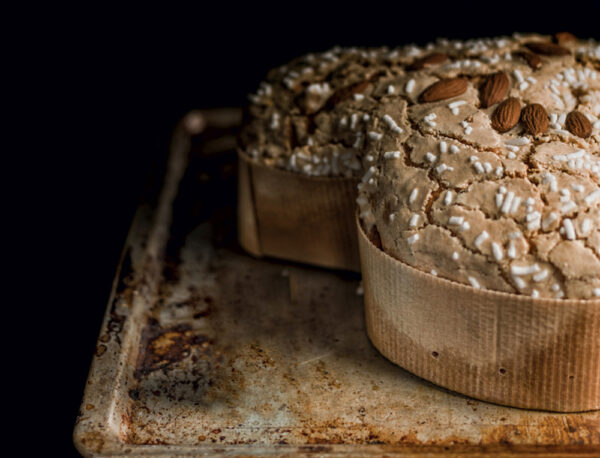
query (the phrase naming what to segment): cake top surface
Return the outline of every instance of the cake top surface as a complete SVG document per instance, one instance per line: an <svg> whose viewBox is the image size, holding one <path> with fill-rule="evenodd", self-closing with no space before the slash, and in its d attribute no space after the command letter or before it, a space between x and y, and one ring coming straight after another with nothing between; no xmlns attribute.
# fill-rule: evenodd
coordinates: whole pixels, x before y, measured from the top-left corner
<svg viewBox="0 0 600 458"><path fill-rule="evenodd" d="M549 37L534 35L487 41L476 50L454 55L452 42L435 48L435 62L425 68L410 70L378 82L395 88L377 98L366 129L362 160L365 172L360 183L358 201L363 228L392 256L420 270L479 288L545 297L586 299L600 297L600 50L597 42L583 42L566 35L550 42Z"/></svg>
<svg viewBox="0 0 600 458"><path fill-rule="evenodd" d="M385 48L336 48L323 53L308 54L270 72L255 94L250 96L249 119L241 135L241 149L263 164L309 175L358 177L363 174L361 164L371 113L381 103L396 95L405 98L409 105L418 103L417 97L427 84L438 79L464 75L479 79L496 69L506 69L513 90L518 85L519 92L530 95L540 87L533 82L542 68L533 69L541 60L545 67L557 64L550 54L557 49L531 49L523 45L530 42L548 43L552 38L538 35L517 35L512 37L458 41L441 40L423 47L411 45L393 49ZM600 60L600 48L596 42L589 40L573 40L569 34L558 34L556 40L570 53L567 57L561 56L560 62L585 62L593 69ZM555 96L547 93L548 101L540 97L539 102L547 102ZM555 89L561 91L562 78ZM435 123L444 122L445 118L440 118Z"/></svg>

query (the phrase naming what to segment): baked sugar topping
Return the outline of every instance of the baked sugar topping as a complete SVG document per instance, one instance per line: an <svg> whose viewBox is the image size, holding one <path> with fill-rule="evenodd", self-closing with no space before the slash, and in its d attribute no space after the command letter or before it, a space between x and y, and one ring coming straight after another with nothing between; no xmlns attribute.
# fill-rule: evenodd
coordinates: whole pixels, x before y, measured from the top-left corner
<svg viewBox="0 0 600 458"><path fill-rule="evenodd" d="M536 71L525 63L511 58L490 57L480 66L450 60L440 69L419 72L423 82L413 76L411 96L400 94L378 100L370 129L377 130L382 114L406 103L404 110L397 113L396 119L404 119L401 137L388 132L375 144L365 148L378 164L378 148L393 149L396 153L392 162L381 162L374 176L377 186L366 186L360 191L367 199L371 217L361 220L366 228L376 227L384 250L401 260L426 272L435 270L437 275L476 287L543 297L566 298L593 298L600 285L600 172L600 81L597 62L575 60L572 43L564 45L569 53L552 54L552 48L540 57L542 64ZM456 87L450 87L446 98L441 97L439 87L428 76L435 76L440 81L452 81L453 69L468 67L473 70L463 77L468 85L458 97ZM410 201L410 212L403 197L418 188L426 197L419 208ZM498 129L494 124L493 115L503 103L511 97L519 103L498 116ZM418 95L432 87L436 88L433 96ZM394 220L385 217L388 212L394 212ZM520 50L512 48L510 55Z"/></svg>
<svg viewBox="0 0 600 458"><path fill-rule="evenodd" d="M377 228L384 250L402 261L436 275L476 287L543 297L592 298L600 287L600 46L594 41L569 40L555 44L547 36L517 35L503 38L460 41L441 40L421 48L412 46L395 49L334 49L326 53L309 55L272 72L252 97L251 120L242 135L242 148L261 163L295 172L318 176L343 176L359 178L359 214L366 229ZM540 271L523 276L512 274L512 266L538 265Z"/></svg>

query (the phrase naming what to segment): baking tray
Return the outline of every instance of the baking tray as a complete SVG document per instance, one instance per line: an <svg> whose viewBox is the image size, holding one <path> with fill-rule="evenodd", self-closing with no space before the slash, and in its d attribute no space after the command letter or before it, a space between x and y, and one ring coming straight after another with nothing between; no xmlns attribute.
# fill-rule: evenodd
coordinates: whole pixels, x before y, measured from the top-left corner
<svg viewBox="0 0 600 458"><path fill-rule="evenodd" d="M559 414L508 408L476 401L433 385L390 363L372 347L365 333L362 298L358 293L359 275L247 256L236 243L235 224L236 175L235 136L242 115L238 108L190 112L175 129L164 176L151 179L128 235L101 330L74 433L75 447L85 456L262 455L414 454L523 455L600 455L600 413Z"/></svg>

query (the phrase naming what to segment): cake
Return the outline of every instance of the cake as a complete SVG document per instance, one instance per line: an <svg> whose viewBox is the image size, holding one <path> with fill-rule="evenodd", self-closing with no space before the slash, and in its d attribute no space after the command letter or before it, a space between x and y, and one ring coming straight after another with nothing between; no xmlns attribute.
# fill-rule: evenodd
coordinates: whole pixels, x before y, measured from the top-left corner
<svg viewBox="0 0 600 458"><path fill-rule="evenodd" d="M461 42L440 41L416 54L414 63L384 82L393 89L380 98L371 112L362 156L364 173L359 184L357 223L365 297L367 331L374 345L391 361L427 380L475 398L518 407L560 411L600 409L600 175L600 47L597 42L580 40L565 32L554 36L528 35Z"/></svg>
<svg viewBox="0 0 600 458"><path fill-rule="evenodd" d="M366 138L365 128L371 119L370 111L376 106L376 99L390 89L383 81L403 72L403 66L414 60L412 56L419 49L412 46L396 50L382 49L337 48L323 53L309 54L271 71L256 93L251 95L246 124L240 136L238 231L241 245L252 254L271 256L323 266L359 271L358 251L354 221L357 180L362 176L362 153Z"/></svg>
<svg viewBox="0 0 600 458"><path fill-rule="evenodd" d="M600 57L597 43L563 39L559 45L539 36L441 44L429 51L439 62L418 70L409 69L387 81L395 90L379 100L371 113L364 155L365 172L360 185L360 216L366 231L375 233L385 253L422 271L477 288L541 297L587 299L600 296ZM400 128L391 129L389 118Z"/></svg>

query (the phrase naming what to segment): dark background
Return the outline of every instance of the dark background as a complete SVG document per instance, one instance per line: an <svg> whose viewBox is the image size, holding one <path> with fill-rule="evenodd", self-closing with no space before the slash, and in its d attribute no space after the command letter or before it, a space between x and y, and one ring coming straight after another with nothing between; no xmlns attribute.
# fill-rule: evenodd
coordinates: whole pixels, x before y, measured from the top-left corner
<svg viewBox="0 0 600 458"><path fill-rule="evenodd" d="M465 4L414 1L385 4L378 2L312 5L305 2L283 2L267 8L254 3L238 7L226 2L202 4L199 8L170 11L155 9L74 12L77 17L45 27L37 45L40 56L34 68L51 101L41 107L40 120L51 125L57 148L51 157L44 148L37 169L44 177L36 201L36 213L51 223L42 243L49 252L44 257L50 274L39 321L43 327L50 327L50 320L58 321L58 327L52 325L51 354L43 350L40 364L48 375L42 385L45 398L51 398L43 410L50 414L47 449L60 451L61 456L75 455L71 434L118 259L146 174L166 149L172 127L183 114L193 108L245 105L247 93L253 92L268 69L305 52L324 50L335 45L397 45L413 42L422 44L439 37L466 38L505 35L516 31L550 33L567 30L581 37L600 37L600 2L564 2L553 7L552 3L490 1Z"/></svg>

